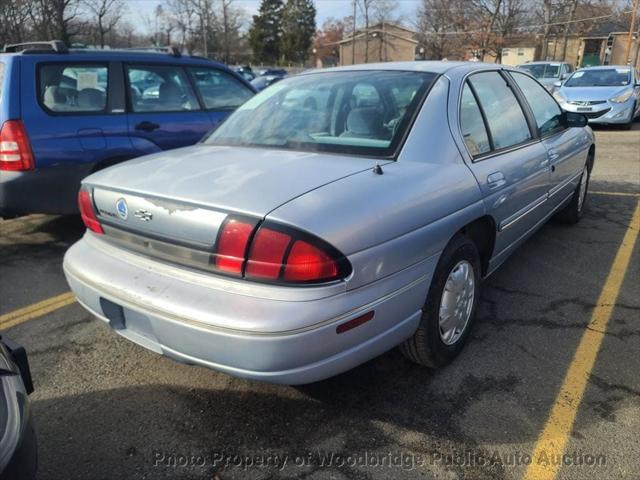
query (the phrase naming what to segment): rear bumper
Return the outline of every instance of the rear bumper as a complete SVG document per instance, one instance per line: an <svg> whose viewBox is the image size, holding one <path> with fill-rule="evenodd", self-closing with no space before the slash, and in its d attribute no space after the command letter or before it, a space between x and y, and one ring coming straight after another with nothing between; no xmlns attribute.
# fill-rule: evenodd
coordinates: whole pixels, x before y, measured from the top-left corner
<svg viewBox="0 0 640 480"><path fill-rule="evenodd" d="M76 196L82 179L89 174L93 165L67 165L59 167L43 168L22 172L0 171L0 217L6 218L33 213L69 214L78 213L76 201Z"/></svg>
<svg viewBox="0 0 640 480"><path fill-rule="evenodd" d="M287 288L287 294L275 289L272 296L265 287L254 292L248 282L215 278L207 282L212 276L158 263L105 245L90 236L86 236L66 253L64 264L65 275L80 303L124 337L148 349L184 363L201 365L239 377L285 384L304 384L327 378L352 368L394 347L413 334L419 323L428 286L437 258L427 259L419 266L358 289L323 296L321 289L311 295L306 289ZM339 335L335 327L372 310L376 312L373 319ZM138 257L135 264L131 257Z"/></svg>

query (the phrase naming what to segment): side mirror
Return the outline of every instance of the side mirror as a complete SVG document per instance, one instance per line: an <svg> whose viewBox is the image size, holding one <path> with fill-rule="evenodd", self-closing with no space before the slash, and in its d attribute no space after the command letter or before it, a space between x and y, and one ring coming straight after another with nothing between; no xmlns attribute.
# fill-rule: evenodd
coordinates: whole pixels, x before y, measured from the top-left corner
<svg viewBox="0 0 640 480"><path fill-rule="evenodd" d="M576 127L580 128L588 125L588 120L586 116L580 113L572 112L568 112L564 111L563 114L563 122L565 126L569 128Z"/></svg>
<svg viewBox="0 0 640 480"><path fill-rule="evenodd" d="M554 87L560 88L562 85L562 81L557 81L553 83Z"/></svg>
<svg viewBox="0 0 640 480"><path fill-rule="evenodd" d="M560 77L561 80L565 80L568 76L568 74L566 73L562 73Z"/></svg>

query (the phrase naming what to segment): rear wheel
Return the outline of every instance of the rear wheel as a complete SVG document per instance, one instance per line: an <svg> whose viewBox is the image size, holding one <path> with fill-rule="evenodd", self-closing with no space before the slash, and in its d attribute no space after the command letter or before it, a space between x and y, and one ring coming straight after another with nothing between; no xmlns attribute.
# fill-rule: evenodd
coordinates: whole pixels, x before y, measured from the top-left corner
<svg viewBox="0 0 640 480"><path fill-rule="evenodd" d="M558 213L557 218L561 221L568 224L577 224L582 217L584 210L584 206L586 202L590 175L589 168L589 162L583 167L583 171L578 185L575 190L572 198L569 204L562 210Z"/></svg>
<svg viewBox="0 0 640 480"><path fill-rule="evenodd" d="M400 345L401 352L413 362L433 368L443 366L455 358L461 350L469 332L480 296L480 256L474 243L465 236L458 234L452 239L443 252L433 277L419 327L413 336Z"/></svg>

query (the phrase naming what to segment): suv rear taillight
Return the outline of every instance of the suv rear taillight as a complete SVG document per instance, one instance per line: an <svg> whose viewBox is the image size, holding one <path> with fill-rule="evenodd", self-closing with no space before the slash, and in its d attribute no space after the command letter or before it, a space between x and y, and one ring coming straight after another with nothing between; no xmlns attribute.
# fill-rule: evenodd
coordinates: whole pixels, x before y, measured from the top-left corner
<svg viewBox="0 0 640 480"><path fill-rule="evenodd" d="M350 273L351 268L346 258L332 246L308 233L269 222L262 223L256 230L257 222L249 219L232 217L225 221L221 227L212 260L219 271L254 280L281 283L322 283L344 278Z"/></svg>
<svg viewBox="0 0 640 480"><path fill-rule="evenodd" d="M92 193L87 187L81 187L78 193L78 204L82 220L87 228L92 231L99 234L103 234L104 232L97 218L93 203Z"/></svg>
<svg viewBox="0 0 640 480"><path fill-rule="evenodd" d="M35 167L33 154L23 122L19 120L9 120L4 123L0 129L0 170L11 171L22 171L31 170Z"/></svg>

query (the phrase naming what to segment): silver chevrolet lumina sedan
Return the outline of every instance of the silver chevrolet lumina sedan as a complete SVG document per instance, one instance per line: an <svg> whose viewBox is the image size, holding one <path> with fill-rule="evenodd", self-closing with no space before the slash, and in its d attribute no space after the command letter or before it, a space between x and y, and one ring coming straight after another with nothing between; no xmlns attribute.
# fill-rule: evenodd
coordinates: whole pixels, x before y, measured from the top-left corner
<svg viewBox="0 0 640 480"><path fill-rule="evenodd" d="M285 79L249 100L198 145L136 159L92 175L84 180L78 199L87 232L65 255L64 272L80 303L125 338L184 363L202 365L237 376L286 384L310 383L345 371L399 345L409 359L432 368L444 365L460 352L471 326L480 296L481 280L493 272L533 232L554 215L574 224L582 216L595 150L593 136L581 114L562 112L555 100L533 77L516 69L474 63L418 62L365 65L312 72Z"/></svg>

